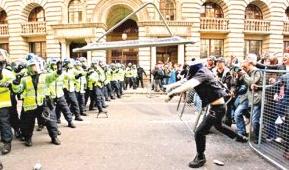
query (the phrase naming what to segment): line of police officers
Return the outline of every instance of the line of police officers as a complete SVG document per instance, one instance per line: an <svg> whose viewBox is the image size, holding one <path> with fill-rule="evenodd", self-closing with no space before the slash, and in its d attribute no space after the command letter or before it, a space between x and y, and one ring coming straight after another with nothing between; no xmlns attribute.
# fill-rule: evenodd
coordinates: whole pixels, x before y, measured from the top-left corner
<svg viewBox="0 0 289 170"><path fill-rule="evenodd" d="M60 119L62 112L70 128L76 127L73 121L73 116L75 121L83 121L82 116L87 116L86 111L86 105L90 100L89 110L93 110L98 109L97 118L101 113L107 116L107 112L104 108L109 107L105 102L116 98L120 98L127 86L135 87L137 72L136 67L129 63L126 69L124 65L118 64L113 64L107 65L103 62L97 60L93 60L90 68L87 67L87 62L85 58L80 58L76 61L69 59L63 61L51 60L48 62L46 68L40 58L33 54L28 54L25 60L25 63L21 62L7 63L7 59L0 54L0 127L1 139L4 144L1 153L6 154L11 151L11 143L13 136L12 127L16 138L23 140L26 146L32 146L32 137L36 118L38 125L38 132L46 125L52 143L59 146L61 143L58 137L61 133L58 129L57 123L61 123ZM17 110L18 101L22 101L22 109L19 117Z"/></svg>

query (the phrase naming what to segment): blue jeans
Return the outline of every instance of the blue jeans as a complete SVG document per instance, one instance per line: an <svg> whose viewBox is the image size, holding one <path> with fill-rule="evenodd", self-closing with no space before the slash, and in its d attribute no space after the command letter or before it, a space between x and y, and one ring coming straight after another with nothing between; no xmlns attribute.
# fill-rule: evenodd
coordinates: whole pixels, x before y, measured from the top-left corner
<svg viewBox="0 0 289 170"><path fill-rule="evenodd" d="M261 108L261 104L258 104L253 106L253 111L251 115L253 130L254 136L255 134L256 139L258 139L259 134L260 122Z"/></svg>
<svg viewBox="0 0 289 170"><path fill-rule="evenodd" d="M240 135L245 135L246 133L246 127L243 115L248 108L248 102L249 104L248 100L246 100L241 103L239 103L235 105L236 107L234 114L234 118L236 123L237 129L237 133ZM239 101L238 100L237 98L235 103Z"/></svg>

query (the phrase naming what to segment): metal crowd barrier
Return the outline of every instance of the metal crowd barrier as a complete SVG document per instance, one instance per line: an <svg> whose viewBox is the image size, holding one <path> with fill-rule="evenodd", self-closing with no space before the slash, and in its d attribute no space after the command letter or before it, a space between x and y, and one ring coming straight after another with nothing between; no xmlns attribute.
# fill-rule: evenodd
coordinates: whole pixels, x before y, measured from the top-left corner
<svg viewBox="0 0 289 170"><path fill-rule="evenodd" d="M260 70L263 76L261 91L262 91L260 120L260 125L259 134L258 138L252 134L252 122L250 125L250 139L249 143L250 147L258 153L269 161L274 164L281 169L288 170L289 168L289 103L289 72L277 70Z"/></svg>

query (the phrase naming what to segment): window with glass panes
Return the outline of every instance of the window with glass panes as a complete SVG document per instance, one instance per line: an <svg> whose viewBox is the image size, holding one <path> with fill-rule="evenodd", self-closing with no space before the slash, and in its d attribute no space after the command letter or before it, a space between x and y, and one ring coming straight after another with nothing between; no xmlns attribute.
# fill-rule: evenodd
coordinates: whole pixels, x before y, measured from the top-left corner
<svg viewBox="0 0 289 170"><path fill-rule="evenodd" d="M30 13L28 19L29 22L38 22L45 21L45 12L43 8L41 7L37 7L33 9Z"/></svg>
<svg viewBox="0 0 289 170"><path fill-rule="evenodd" d="M7 51L8 53L9 51L9 43L0 43L0 49L3 49Z"/></svg>
<svg viewBox="0 0 289 170"><path fill-rule="evenodd" d="M284 44L284 48L283 49L284 53L289 53L289 41L284 41L283 44Z"/></svg>
<svg viewBox="0 0 289 170"><path fill-rule="evenodd" d="M7 13L3 10L1 11L0 12L0 24L7 24L8 23L7 20Z"/></svg>
<svg viewBox="0 0 289 170"><path fill-rule="evenodd" d="M224 40L222 39L201 39L200 54L200 58L206 58L212 55L218 57L220 57L224 55Z"/></svg>
<svg viewBox="0 0 289 170"><path fill-rule="evenodd" d="M82 22L83 16L83 9L82 2L79 0L73 0L71 1L70 1L68 9L68 22L71 23L78 23Z"/></svg>
<svg viewBox="0 0 289 170"><path fill-rule="evenodd" d="M175 2L172 0L160 0L160 10L162 14L165 18L167 20L175 20L176 18L176 9Z"/></svg>
<svg viewBox="0 0 289 170"><path fill-rule="evenodd" d="M245 13L245 19L263 19L263 17L261 9L257 6L253 4L249 4L246 8Z"/></svg>
<svg viewBox="0 0 289 170"><path fill-rule="evenodd" d="M245 52L244 56L245 56L250 53L253 53L259 56L262 54L262 40L245 40Z"/></svg>
<svg viewBox="0 0 289 170"><path fill-rule="evenodd" d="M203 8L201 15L201 17L217 18L222 18L224 17L222 9L218 4L211 2L208 2L204 3L202 8Z"/></svg>
<svg viewBox="0 0 289 170"><path fill-rule="evenodd" d="M48 57L46 55L46 42L44 41L40 42L30 42L29 45L29 52L32 53L33 53L43 58L44 58Z"/></svg>

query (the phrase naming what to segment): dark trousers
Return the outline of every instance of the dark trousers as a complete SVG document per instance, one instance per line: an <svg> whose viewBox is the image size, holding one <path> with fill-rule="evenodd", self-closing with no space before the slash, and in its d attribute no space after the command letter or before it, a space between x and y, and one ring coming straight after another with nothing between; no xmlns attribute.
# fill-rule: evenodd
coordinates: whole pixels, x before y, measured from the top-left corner
<svg viewBox="0 0 289 170"><path fill-rule="evenodd" d="M139 87L141 85L142 88L144 88L143 77L137 77L137 87Z"/></svg>
<svg viewBox="0 0 289 170"><path fill-rule="evenodd" d="M119 83L119 87L120 95L123 95L124 85L124 81L118 81Z"/></svg>
<svg viewBox="0 0 289 170"><path fill-rule="evenodd" d="M13 136L11 127L10 122L10 115L11 107L8 107L4 108L0 108L0 124L1 140L2 142L9 143L12 141Z"/></svg>
<svg viewBox="0 0 289 170"><path fill-rule="evenodd" d="M83 114L85 111L85 94L84 93L76 92L76 96L78 101L79 106L80 114Z"/></svg>
<svg viewBox="0 0 289 170"><path fill-rule="evenodd" d="M213 125L217 130L233 139L233 138L237 137L237 134L230 128L223 124L222 123L222 119L226 112L226 106L224 105L219 105L215 106L212 106L208 114L201 123L196 130L195 134L195 138L197 150L198 154L203 154L205 150L206 146L206 136L209 132L209 131Z"/></svg>
<svg viewBox="0 0 289 170"><path fill-rule="evenodd" d="M68 123L72 122L72 114L69 108L64 96L61 97L56 99L55 98L56 107L55 111L57 120L59 120L61 116L61 112L62 112L65 118Z"/></svg>
<svg viewBox="0 0 289 170"><path fill-rule="evenodd" d="M95 90L89 90L89 97L90 99L89 110L92 110L94 107L96 103L96 97Z"/></svg>
<svg viewBox="0 0 289 170"><path fill-rule="evenodd" d="M45 119L41 116L43 111L43 107L37 107L36 109L28 111L24 111L22 115L22 133L25 138L28 139L32 137L35 123L35 119L36 117L40 117L44 123L48 131L49 136L52 138L56 138L57 136L57 132L58 130L56 122L56 117L53 111L49 113L51 114L50 117L51 120L43 120Z"/></svg>
<svg viewBox="0 0 289 170"><path fill-rule="evenodd" d="M67 103L69 107L71 112L77 117L81 116L80 115L79 105L77 99L75 92L69 92L66 90L64 90L65 94L65 98Z"/></svg>
<svg viewBox="0 0 289 170"><path fill-rule="evenodd" d="M10 121L11 125L14 130L15 131L19 131L20 127L20 121L17 109L17 104L16 95L11 95L11 99L12 105L10 115Z"/></svg>
<svg viewBox="0 0 289 170"><path fill-rule="evenodd" d="M95 88L96 99L96 103L95 103L99 111L102 111L103 106L105 105L104 100L102 88L98 87Z"/></svg>
<svg viewBox="0 0 289 170"><path fill-rule="evenodd" d="M128 88L128 84L130 88L133 86L134 82L133 81L133 77L126 77L125 80L125 88L123 89L127 89Z"/></svg>
<svg viewBox="0 0 289 170"><path fill-rule="evenodd" d="M118 99L120 96L120 89L118 81L111 81L112 91L113 96L117 95Z"/></svg>

